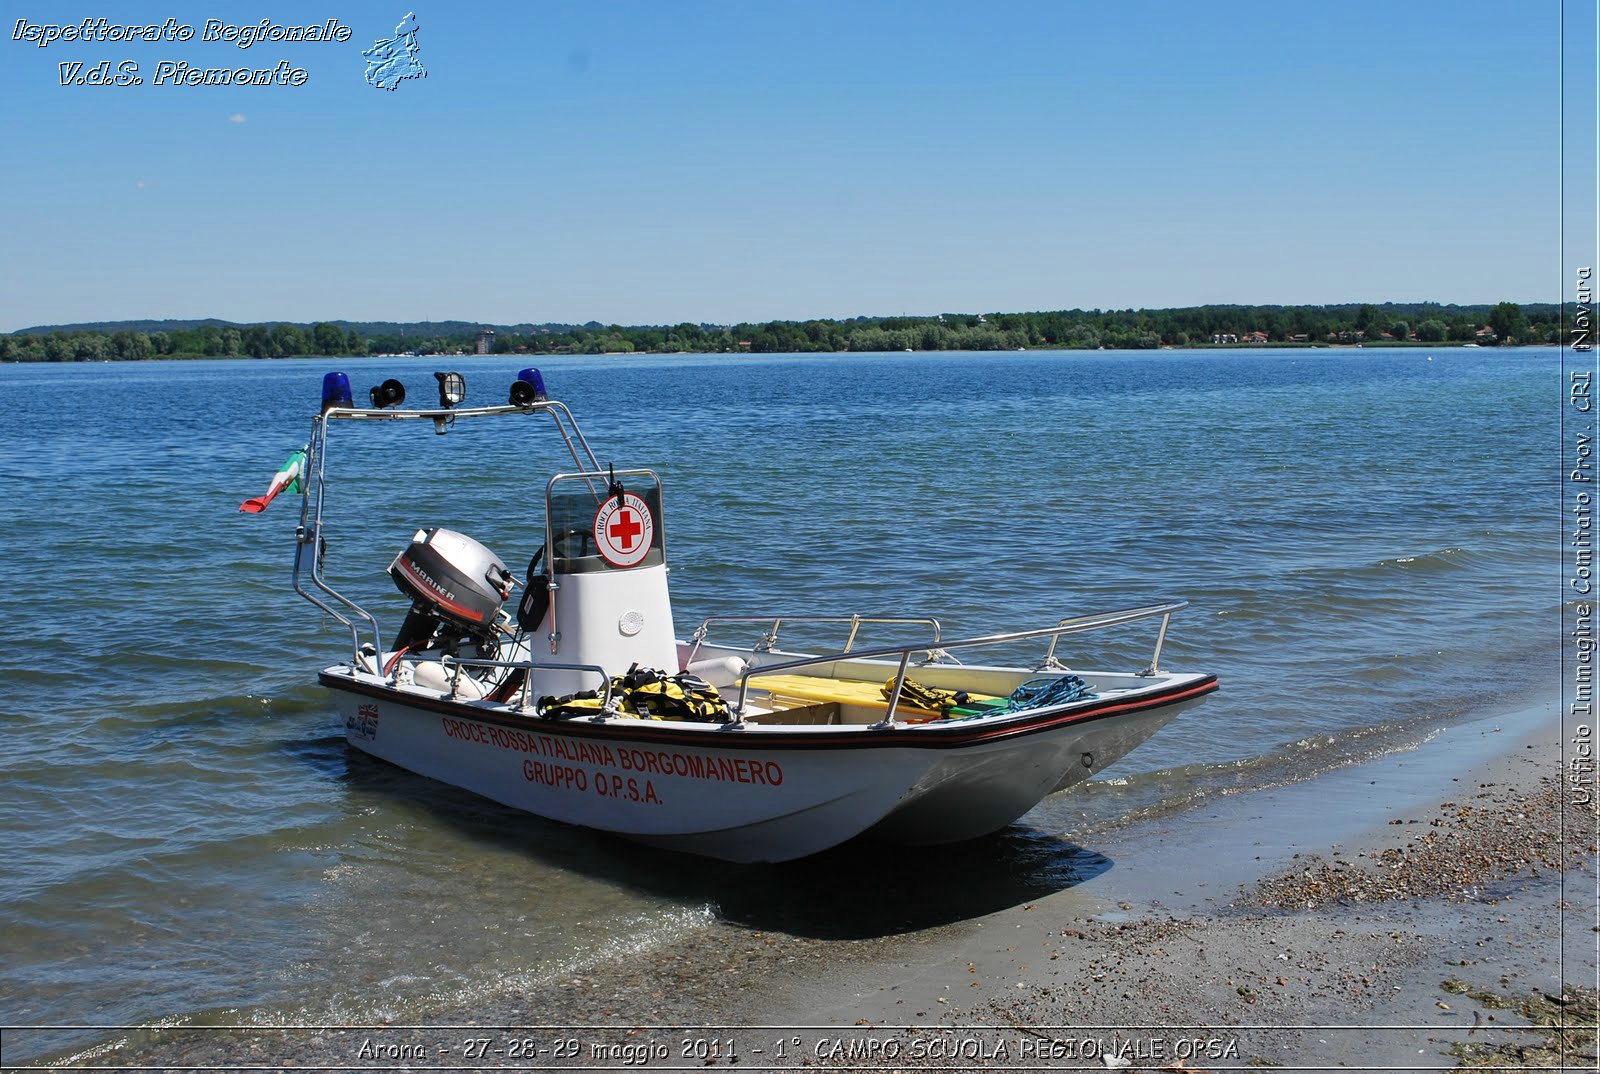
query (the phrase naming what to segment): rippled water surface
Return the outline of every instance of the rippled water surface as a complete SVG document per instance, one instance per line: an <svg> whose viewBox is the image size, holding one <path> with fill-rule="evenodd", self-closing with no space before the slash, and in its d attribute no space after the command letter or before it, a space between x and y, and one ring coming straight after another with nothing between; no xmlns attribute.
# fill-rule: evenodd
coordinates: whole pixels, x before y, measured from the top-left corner
<svg viewBox="0 0 1600 1074"><path fill-rule="evenodd" d="M1079 793L1054 797L999 837L951 851L1002 900L1095 868L1093 832L1122 816L1178 807L1201 793L1297 777L1415 740L1429 728L1553 681L1560 592L1556 539L1558 356L1552 351L1403 351L569 358L540 363L554 392L574 409L601 459L662 472L679 633L705 616L757 613L935 615L956 635L1041 626L1066 616L1176 596L1192 603L1174 622L1163 665L1219 673L1223 690ZM808 870L711 865L546 823L399 772L347 749L313 675L346 651L348 638L287 589L296 503L285 498L259 517L236 512L307 435L326 361L0 366L9 427L0 470L9 576L0 598L8 643L0 651L0 804L9 850L0 878L0 1023L119 1024L169 1017L232 1021L372 1021L514 988L589 962L647 948L716 917L761 927L818 930ZM539 427L490 421L437 438L423 427L336 430L329 573L397 622L404 605L382 570L419 524L461 527L519 567L540 541L539 494L560 453ZM1138 666L1154 638L1148 624L1063 655L1076 666ZM420 396L432 385L432 359L348 359L357 390L397 374ZM471 402L498 402L520 362L461 357ZM856 920L858 930L911 928L926 922Z"/></svg>

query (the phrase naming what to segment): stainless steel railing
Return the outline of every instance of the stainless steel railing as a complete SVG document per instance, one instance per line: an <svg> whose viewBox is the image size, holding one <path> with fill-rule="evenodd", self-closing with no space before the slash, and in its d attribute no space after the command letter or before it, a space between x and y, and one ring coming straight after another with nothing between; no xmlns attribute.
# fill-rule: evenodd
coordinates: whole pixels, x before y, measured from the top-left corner
<svg viewBox="0 0 1600 1074"><path fill-rule="evenodd" d="M510 669L522 668L528 672L523 681L520 693L519 707L525 711L529 706L528 702L535 671L543 669L586 671L600 675L603 683L603 690L601 711L597 715L601 717L615 714L612 707L612 678L600 665L565 663L536 663L529 661L509 661L453 657L447 654L442 654L436 658L427 656L413 657L413 661L426 661L437 660L450 673L451 695L453 699L459 696L461 669L468 667L490 667Z"/></svg>
<svg viewBox="0 0 1600 1074"><path fill-rule="evenodd" d="M751 649L756 652L772 651L776 646L779 629L783 623L798 624L850 624L850 631L841 653L850 654L862 624L890 625L924 625L932 627L933 637L930 644L913 646L913 650L932 650L940 647L941 625L937 619L928 618L867 617L859 615L846 616L721 616L705 618L691 636L692 646L686 664L693 662L712 624L733 624L737 623L772 624Z"/></svg>
<svg viewBox="0 0 1600 1074"><path fill-rule="evenodd" d="M524 406L506 405L402 410L354 407L334 407L316 416L308 446L308 460L291 582L294 591L351 631L353 660L361 662L363 629L370 631L373 651L385 652L378 618L349 597L335 590L324 577L326 474L327 435L330 422L340 420L387 422L427 420L442 432L455 419L548 413L578 469L594 473L600 470L599 462L570 411L558 400L547 400ZM302 573L308 574L313 585L334 602L316 595L302 583Z"/></svg>
<svg viewBox="0 0 1600 1074"><path fill-rule="evenodd" d="M1151 664L1140 675L1158 674L1159 656L1165 640L1171 615L1187 606L1187 601L1174 601L1137 608L1064 619L1053 627L940 642L940 648L947 650L990 646L1047 637L1051 639L1044 666L1052 665L1057 641L1062 635L1106 628L1160 616L1161 624ZM906 678L911 655L927 648L921 645L902 645L849 653L839 652L746 669L739 678L739 698L734 710L734 726L743 726L751 678L838 661L846 656L856 659L899 659L895 679L884 718L873 726L881 728L892 725Z"/></svg>
<svg viewBox="0 0 1600 1074"><path fill-rule="evenodd" d="M1161 621L1150 667L1138 673L1146 676L1159 674L1159 658L1173 614L1188 606L1186 601L1174 601L1141 607L1064 619L1053 627L938 642L943 649L962 649L986 647L1046 637L1052 639L1041 667L1062 668L1053 658L1059 639L1063 635L1104 629L1160 616ZM733 709L733 719L726 727L734 730L743 729L751 679L846 659L899 659L884 718L871 727L892 727L906 679L912 654L927 650L925 645L915 644L856 651L845 650L747 669L740 675L738 700ZM535 671L542 669L586 671L599 675L602 681L602 706L595 719L616 715L610 674L600 665L460 658L444 654L412 656L413 661L437 662L450 673L451 697L459 697L461 670L469 667L524 669L528 672L521 686L519 707L526 712ZM715 617L708 622L769 622L763 617ZM919 619L865 619L861 622L934 623L937 631L936 621ZM821 617L796 621L835 623L852 621L855 617Z"/></svg>

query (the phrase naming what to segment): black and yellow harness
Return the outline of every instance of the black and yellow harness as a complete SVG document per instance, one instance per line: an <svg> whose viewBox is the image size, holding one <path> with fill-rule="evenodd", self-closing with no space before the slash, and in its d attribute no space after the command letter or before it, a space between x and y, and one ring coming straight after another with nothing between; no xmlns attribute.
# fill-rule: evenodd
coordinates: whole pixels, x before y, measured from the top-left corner
<svg viewBox="0 0 1600 1074"><path fill-rule="evenodd" d="M623 675L612 677L610 685L614 714L621 717L692 722L725 723L731 719L730 707L713 686L696 676L686 673L669 676L664 672L634 665ZM559 720L602 714L606 698L601 691L589 690L560 697L546 696L538 698L537 713L542 719Z"/></svg>

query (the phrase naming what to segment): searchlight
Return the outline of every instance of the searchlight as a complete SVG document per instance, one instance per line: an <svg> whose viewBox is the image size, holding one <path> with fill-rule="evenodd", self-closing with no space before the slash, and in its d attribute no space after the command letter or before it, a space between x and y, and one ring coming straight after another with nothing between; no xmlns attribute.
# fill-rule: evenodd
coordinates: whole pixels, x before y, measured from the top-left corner
<svg viewBox="0 0 1600 1074"><path fill-rule="evenodd" d="M453 372L437 372L433 374L439 381L439 398L441 408L449 409L462 402L465 397L465 387L462 373Z"/></svg>

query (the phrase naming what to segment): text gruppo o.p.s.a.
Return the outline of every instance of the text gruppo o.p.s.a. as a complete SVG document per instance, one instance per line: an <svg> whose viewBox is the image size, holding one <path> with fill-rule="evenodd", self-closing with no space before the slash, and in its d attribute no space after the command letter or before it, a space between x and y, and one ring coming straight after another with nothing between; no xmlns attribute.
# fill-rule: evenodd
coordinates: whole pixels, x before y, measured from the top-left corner
<svg viewBox="0 0 1600 1074"><path fill-rule="evenodd" d="M582 791L596 784L621 790L620 797L653 803L658 799L653 785L637 784L639 798L628 793L630 779L656 776L770 787L782 786L784 770L778 761L723 756L692 751L594 742L442 716L441 727L448 739L485 745L542 759L524 763L524 775L530 782Z"/></svg>

